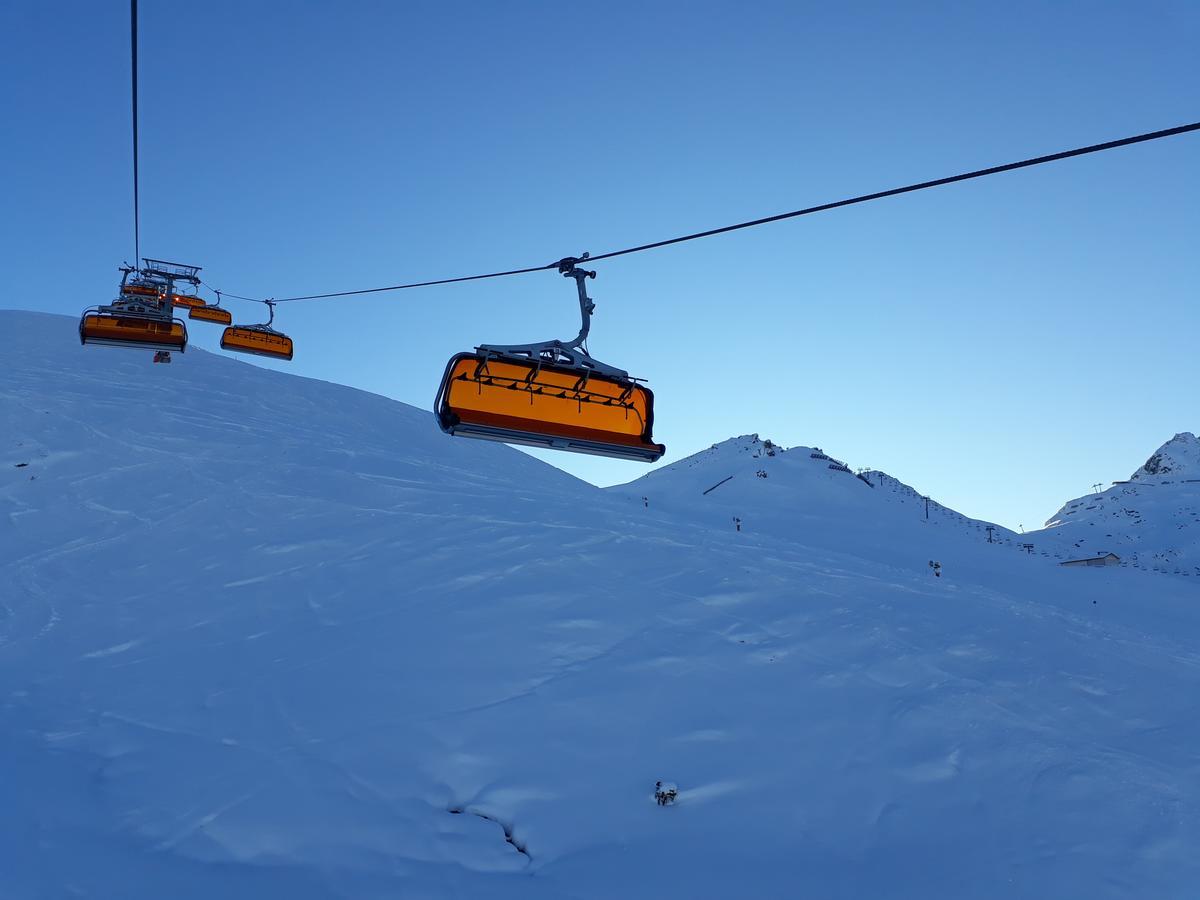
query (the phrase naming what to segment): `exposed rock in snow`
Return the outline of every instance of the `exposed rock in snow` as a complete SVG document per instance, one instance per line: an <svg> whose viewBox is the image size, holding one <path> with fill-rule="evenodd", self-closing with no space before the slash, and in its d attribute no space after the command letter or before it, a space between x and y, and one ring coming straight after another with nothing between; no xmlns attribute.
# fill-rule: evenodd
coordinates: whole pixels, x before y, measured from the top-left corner
<svg viewBox="0 0 1200 900"><path fill-rule="evenodd" d="M656 782L654 796L657 805L662 806L672 805L675 801L678 795L678 786L673 782L665 782L660 780Z"/></svg>
<svg viewBox="0 0 1200 900"><path fill-rule="evenodd" d="M1200 478L1200 441L1193 433L1183 432L1176 435L1161 447L1136 471L1131 476L1131 480L1151 480Z"/></svg>

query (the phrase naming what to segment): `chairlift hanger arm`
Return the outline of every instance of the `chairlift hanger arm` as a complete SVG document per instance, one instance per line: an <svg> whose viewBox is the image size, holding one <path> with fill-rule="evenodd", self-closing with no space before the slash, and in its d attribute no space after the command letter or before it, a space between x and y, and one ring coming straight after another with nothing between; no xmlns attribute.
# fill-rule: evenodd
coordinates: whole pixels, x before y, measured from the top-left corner
<svg viewBox="0 0 1200 900"><path fill-rule="evenodd" d="M568 257L557 262L558 271L566 277L574 278L576 282L581 316L581 329L572 341L553 340L530 344L512 345L480 345L476 349L488 355L538 361L580 371L581 373L592 372L623 380L631 380L628 372L601 362L590 356L583 346L590 330L590 319L595 307L594 302L587 296L585 282L587 278L596 278L596 272L579 268L576 264L588 258L589 254L585 252L580 258Z"/></svg>
<svg viewBox="0 0 1200 900"><path fill-rule="evenodd" d="M591 316L595 308L594 302L587 296L585 282L588 277L595 279L597 273L593 270L589 271L577 267L575 264L588 258L589 254L585 252L581 258L566 257L558 262L558 271L565 277L572 278L576 281L581 314L581 328L579 334L569 345L577 348L581 348L589 333Z"/></svg>

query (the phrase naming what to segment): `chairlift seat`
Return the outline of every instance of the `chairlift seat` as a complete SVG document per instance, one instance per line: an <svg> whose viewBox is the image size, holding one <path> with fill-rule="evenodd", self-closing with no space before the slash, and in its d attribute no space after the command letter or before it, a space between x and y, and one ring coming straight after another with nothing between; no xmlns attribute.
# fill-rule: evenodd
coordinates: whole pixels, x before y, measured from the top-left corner
<svg viewBox="0 0 1200 900"><path fill-rule="evenodd" d="M81 320L79 329L81 344L94 344L146 349L184 352L188 338L186 328L182 320L95 310L85 312Z"/></svg>
<svg viewBox="0 0 1200 900"><path fill-rule="evenodd" d="M435 403L436 417L443 432L453 435L648 462L660 459L666 448L652 440L653 396L650 390L637 382L576 368L557 366L531 359L498 358L487 352L460 353L449 360Z"/></svg>
<svg viewBox="0 0 1200 900"><path fill-rule="evenodd" d="M231 326L225 328L220 343L222 349L286 360L293 359L293 342L291 338L266 326Z"/></svg>
<svg viewBox="0 0 1200 900"><path fill-rule="evenodd" d="M196 308L207 305L202 298L194 295L180 294L173 293L168 295L168 299L176 306L190 308Z"/></svg>

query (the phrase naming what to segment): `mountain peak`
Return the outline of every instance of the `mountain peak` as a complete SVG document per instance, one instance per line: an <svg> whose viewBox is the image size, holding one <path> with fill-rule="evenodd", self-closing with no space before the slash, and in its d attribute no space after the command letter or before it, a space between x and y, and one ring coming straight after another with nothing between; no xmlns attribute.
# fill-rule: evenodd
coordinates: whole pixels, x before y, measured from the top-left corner
<svg viewBox="0 0 1200 900"><path fill-rule="evenodd" d="M1131 480L1160 479L1165 476L1176 478L1200 478L1200 441L1193 433L1183 432L1176 435L1162 446L1131 476Z"/></svg>
<svg viewBox="0 0 1200 900"><path fill-rule="evenodd" d="M758 455L769 452L772 456L777 452L783 452L784 448L769 439L760 438L758 432L729 438L723 441L713 444L709 450L716 451L723 451L727 453L750 453Z"/></svg>

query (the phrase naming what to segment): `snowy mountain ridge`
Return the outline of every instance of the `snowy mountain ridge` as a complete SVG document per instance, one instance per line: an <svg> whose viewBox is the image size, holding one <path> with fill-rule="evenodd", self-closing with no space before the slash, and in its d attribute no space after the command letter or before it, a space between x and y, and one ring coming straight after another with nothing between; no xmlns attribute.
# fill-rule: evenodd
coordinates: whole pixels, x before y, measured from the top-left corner
<svg viewBox="0 0 1200 900"><path fill-rule="evenodd" d="M339 900L346 898L592 898L790 896L802 891L829 898L1186 897L1200 878L1200 789L1194 776L1200 620L1191 583L1129 569L1071 570L987 544L972 527L930 514L906 490L872 486L802 449L776 453L742 440L603 491L505 446L444 437L428 412L349 388L266 370L195 350L166 367L117 348L78 348L71 318L0 311L0 747L0 897L13 900L71 897ZM654 802L657 781L679 787L670 807Z"/></svg>
<svg viewBox="0 0 1200 900"><path fill-rule="evenodd" d="M985 520L973 519L943 505L882 470L866 469L857 472L820 448L804 446L786 448L754 433L731 438L610 491L668 508L685 517L719 528L730 522L737 529L769 528L773 534L833 549L855 543L880 556L892 553L899 535L906 534L920 542L922 530L932 528L939 533L928 542L930 552L953 556L957 540L988 543L991 549L1010 549L1053 564L1115 551L1122 559L1121 565L1153 573L1200 577L1200 480L1186 477L1200 470L1200 442L1190 433L1181 433L1162 446L1128 482L1115 483L1108 491L1070 501L1040 530L1020 534Z"/></svg>
<svg viewBox="0 0 1200 900"><path fill-rule="evenodd" d="M917 522L959 529L965 535L1020 550L1032 544L1036 555L1056 562L1111 551L1119 553L1127 566L1161 574L1200 576L1200 439L1184 431L1162 445L1126 482L1116 482L1106 491L1068 501L1040 530L1020 534L985 520L972 519L940 503L884 471L868 468L856 471L818 447L801 446L786 448L754 433L731 438L610 491L643 497L672 496L676 505L723 510L748 529L760 515L759 504L768 504L767 515L783 533L803 517L805 506L817 498L856 512L860 536L877 529L881 521L888 522L887 529L910 528ZM874 500L859 491L863 486L881 490ZM751 477L761 479L757 492L745 490ZM785 485L767 479L784 477Z"/></svg>
<svg viewBox="0 0 1200 900"><path fill-rule="evenodd" d="M800 446L787 448L753 433L719 442L682 460L657 469L632 482L607 489L653 509L665 509L685 520L703 522L709 527L768 532L777 537L837 551L853 545L877 558L899 558L903 547L920 546L903 565L926 565L931 556L952 559L958 552L984 543L987 553L1023 557L1015 565L1026 565L1028 557L1049 565L1075 556L1074 548L1055 534L1021 535L995 523L969 517L938 502L884 471L873 469L856 471L818 447Z"/></svg>
<svg viewBox="0 0 1200 900"><path fill-rule="evenodd" d="M1098 556L1112 551L1122 557L1123 565L1163 574L1200 578L1200 443L1192 433L1180 433L1163 445L1126 481L1113 483L1107 490L1070 500L1048 520L1044 529L1030 534L1044 535L1071 547L1074 557Z"/></svg>
<svg viewBox="0 0 1200 900"><path fill-rule="evenodd" d="M1200 481L1200 441L1193 433L1186 432L1177 434L1156 451L1141 467L1130 476L1130 480L1145 480L1158 479L1160 484L1167 475L1174 479L1195 480Z"/></svg>

